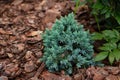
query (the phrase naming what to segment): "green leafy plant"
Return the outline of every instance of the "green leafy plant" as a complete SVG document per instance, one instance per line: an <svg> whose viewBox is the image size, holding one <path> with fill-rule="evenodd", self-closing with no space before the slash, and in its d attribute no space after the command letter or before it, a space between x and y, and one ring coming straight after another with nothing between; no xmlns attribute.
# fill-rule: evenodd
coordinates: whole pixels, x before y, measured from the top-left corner
<svg viewBox="0 0 120 80"><path fill-rule="evenodd" d="M92 36L93 40L105 40L106 42L107 43L103 44L104 45L99 48L101 51L95 58L95 61L100 61L106 59L107 57L110 63L110 64L114 64L113 63L115 60L118 61L120 60L120 33L116 30L106 30L102 31L102 33L96 33L98 32L93 33L93 38Z"/></svg>
<svg viewBox="0 0 120 80"><path fill-rule="evenodd" d="M77 13L78 8L81 6L86 4L87 2L87 0L82 1L78 0L74 0L75 2L75 8L74 13Z"/></svg>
<svg viewBox="0 0 120 80"><path fill-rule="evenodd" d="M75 8L74 13L76 13L80 5L80 0L74 0L75 2Z"/></svg>
<svg viewBox="0 0 120 80"><path fill-rule="evenodd" d="M62 16L60 20L56 20L56 21L53 26L51 30L47 29L43 35L43 42L45 49L44 47L44 52L43 56L41 60L45 63L47 69L52 72L58 71L59 73L62 69L63 70L68 74L72 74L73 70L73 66L74 67L80 68L89 66L95 63L93 61L93 56L94 50L93 52L93 47L91 39L91 37L88 31L86 31L83 29L83 25L78 24L74 17L73 13L72 13L67 16L63 17Z"/></svg>
<svg viewBox="0 0 120 80"><path fill-rule="evenodd" d="M112 16L118 21L119 24L120 22L120 8L119 10L120 6L120 0L97 0L95 4L93 5L94 13L98 15L99 13L105 15L105 18L108 18Z"/></svg>
<svg viewBox="0 0 120 80"><path fill-rule="evenodd" d="M95 4L94 2L92 9L93 7L92 12L95 16L97 18L96 16L98 16L98 18L102 18L100 17L107 19L109 19L109 18L113 20L113 19L117 21L119 25L120 23L120 0L96 0ZM98 20L97 24L99 22ZM112 20L110 20L110 21L111 21ZM106 22L107 22L107 21L106 20ZM110 24L111 24L111 23L110 22Z"/></svg>

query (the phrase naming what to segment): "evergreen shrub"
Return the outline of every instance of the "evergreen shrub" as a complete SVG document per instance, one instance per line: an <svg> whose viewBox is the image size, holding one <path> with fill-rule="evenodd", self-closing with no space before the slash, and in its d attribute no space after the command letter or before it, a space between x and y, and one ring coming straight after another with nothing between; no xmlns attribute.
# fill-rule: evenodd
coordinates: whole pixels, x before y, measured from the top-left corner
<svg viewBox="0 0 120 80"><path fill-rule="evenodd" d="M46 29L44 34L43 35L44 53L42 58L41 59L45 64L48 70L52 72L56 72L54 71L61 72L59 71L63 70L68 74L72 74L73 70L73 66L74 67L80 68L89 66L93 64L93 56L94 50L93 52L93 47L91 39L91 35L90 35L89 31L85 31L83 28L83 25L78 24L76 20L74 18L74 14L72 13L67 16L63 17L62 16L60 20L56 20L56 21L53 26L51 30L47 29Z"/></svg>

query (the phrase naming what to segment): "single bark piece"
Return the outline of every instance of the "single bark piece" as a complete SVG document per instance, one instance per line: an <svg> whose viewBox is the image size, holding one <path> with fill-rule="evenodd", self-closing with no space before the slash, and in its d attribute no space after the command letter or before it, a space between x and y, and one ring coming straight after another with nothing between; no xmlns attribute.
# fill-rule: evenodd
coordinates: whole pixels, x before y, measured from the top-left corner
<svg viewBox="0 0 120 80"><path fill-rule="evenodd" d="M41 74L45 67L45 64L43 62L40 67L38 69L35 75L35 77L39 77L40 73Z"/></svg>
<svg viewBox="0 0 120 80"><path fill-rule="evenodd" d="M8 80L8 77L4 76L0 76L0 80Z"/></svg>
<svg viewBox="0 0 120 80"><path fill-rule="evenodd" d="M120 80L120 77L118 76L110 75L106 77L105 80Z"/></svg>
<svg viewBox="0 0 120 80"><path fill-rule="evenodd" d="M27 63L24 65L24 70L27 72L31 72L36 68L34 63L31 61Z"/></svg>

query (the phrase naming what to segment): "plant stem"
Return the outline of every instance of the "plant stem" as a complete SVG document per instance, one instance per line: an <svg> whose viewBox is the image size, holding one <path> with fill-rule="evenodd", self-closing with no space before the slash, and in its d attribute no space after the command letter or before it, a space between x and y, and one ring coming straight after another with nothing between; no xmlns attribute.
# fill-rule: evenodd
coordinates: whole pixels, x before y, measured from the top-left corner
<svg viewBox="0 0 120 80"><path fill-rule="evenodd" d="M97 15L95 14L94 14L97 25L99 31L100 31L100 27Z"/></svg>
<svg viewBox="0 0 120 80"><path fill-rule="evenodd" d="M74 14L75 13L76 13L79 7L80 0L77 0L75 6Z"/></svg>

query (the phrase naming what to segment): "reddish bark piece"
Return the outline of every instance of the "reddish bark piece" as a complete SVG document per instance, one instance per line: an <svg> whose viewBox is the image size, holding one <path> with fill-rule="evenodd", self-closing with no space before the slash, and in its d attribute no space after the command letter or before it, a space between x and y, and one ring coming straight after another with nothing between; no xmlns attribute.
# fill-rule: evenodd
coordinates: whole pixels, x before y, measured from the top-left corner
<svg viewBox="0 0 120 80"><path fill-rule="evenodd" d="M48 10L48 9L53 7L55 3L53 0L43 0L42 2L38 2L40 3L35 6L35 10L39 10L37 11L42 10Z"/></svg>
<svg viewBox="0 0 120 80"><path fill-rule="evenodd" d="M36 68L34 63L31 61L29 62L27 62L24 66L24 70L27 72L31 72Z"/></svg>
<svg viewBox="0 0 120 80"><path fill-rule="evenodd" d="M33 77L29 80L42 80L37 78L38 77Z"/></svg>
<svg viewBox="0 0 120 80"><path fill-rule="evenodd" d="M45 64L43 63L42 62L39 68L38 67L36 74L33 76L38 77L39 77L40 73L41 74L45 67Z"/></svg>
<svg viewBox="0 0 120 80"><path fill-rule="evenodd" d="M63 75L61 76L62 80L73 80L70 76L66 75Z"/></svg>
<svg viewBox="0 0 120 80"><path fill-rule="evenodd" d="M109 74L104 68L96 67L98 68L92 67L90 68L88 68L86 72L88 77L89 78L93 78L93 80L104 80L105 77L109 75Z"/></svg>
<svg viewBox="0 0 120 80"><path fill-rule="evenodd" d="M16 5L15 6L20 4L24 1L22 0L14 0L12 3L12 5Z"/></svg>
<svg viewBox="0 0 120 80"><path fill-rule="evenodd" d="M85 80L84 76L81 74L78 74L74 75L74 80Z"/></svg>
<svg viewBox="0 0 120 80"><path fill-rule="evenodd" d="M54 22L58 16L59 18L60 16L60 12L55 9L49 9L51 10L47 10L45 14L46 14L46 17L44 19L44 23Z"/></svg>
<svg viewBox="0 0 120 80"><path fill-rule="evenodd" d="M98 72L103 75L106 76L110 75L108 74L110 73L103 68L97 68L97 72Z"/></svg>
<svg viewBox="0 0 120 80"><path fill-rule="evenodd" d="M6 31L1 28L0 29L0 34L6 34Z"/></svg>
<svg viewBox="0 0 120 80"><path fill-rule="evenodd" d="M43 55L42 51L38 51L40 52L35 53L36 56L40 58L41 56L42 58L42 53Z"/></svg>
<svg viewBox="0 0 120 80"><path fill-rule="evenodd" d="M36 58L34 56L32 51L27 51L25 57L26 60L28 61L32 60L33 62Z"/></svg>
<svg viewBox="0 0 120 80"><path fill-rule="evenodd" d="M0 70L4 67L2 66L4 65L0 64Z"/></svg>
<svg viewBox="0 0 120 80"><path fill-rule="evenodd" d="M65 77L66 76L62 77L59 75L54 74L47 71L46 71L42 73L41 77L45 79L43 80L71 80L71 78Z"/></svg>
<svg viewBox="0 0 120 80"><path fill-rule="evenodd" d="M25 3L21 4L21 6L19 8L24 11L28 11L33 9L33 5L31 4L26 4Z"/></svg>
<svg viewBox="0 0 120 80"><path fill-rule="evenodd" d="M101 74L99 73L95 73L93 79L94 80L104 80L105 77Z"/></svg>
<svg viewBox="0 0 120 80"><path fill-rule="evenodd" d="M4 69L6 74L12 77L18 75L15 73L19 72L19 69L18 64L11 63L7 65L4 67Z"/></svg>
<svg viewBox="0 0 120 80"><path fill-rule="evenodd" d="M25 44L21 43L19 44L15 44L15 48L16 46L19 52L24 50L25 46Z"/></svg>
<svg viewBox="0 0 120 80"><path fill-rule="evenodd" d="M12 53L7 53L8 57L11 58L14 56Z"/></svg>
<svg viewBox="0 0 120 80"><path fill-rule="evenodd" d="M8 77L4 76L0 76L0 80L8 80Z"/></svg>
<svg viewBox="0 0 120 80"><path fill-rule="evenodd" d="M120 80L120 77L112 75L110 75L106 77L105 80Z"/></svg>
<svg viewBox="0 0 120 80"><path fill-rule="evenodd" d="M50 29L52 28L53 23L52 22L48 22L47 24L46 22L46 27Z"/></svg>
<svg viewBox="0 0 120 80"><path fill-rule="evenodd" d="M36 31L33 31L29 33L26 34L26 36L32 36L30 37L34 36L37 36L38 34L38 36L44 32L42 31L38 31L40 30Z"/></svg>
<svg viewBox="0 0 120 80"><path fill-rule="evenodd" d="M120 68L118 67L105 67L106 70L110 73L114 75L116 75L120 73Z"/></svg>
<svg viewBox="0 0 120 80"><path fill-rule="evenodd" d="M31 51L27 51L25 57L25 59L28 59L32 57L33 56L33 52Z"/></svg>

